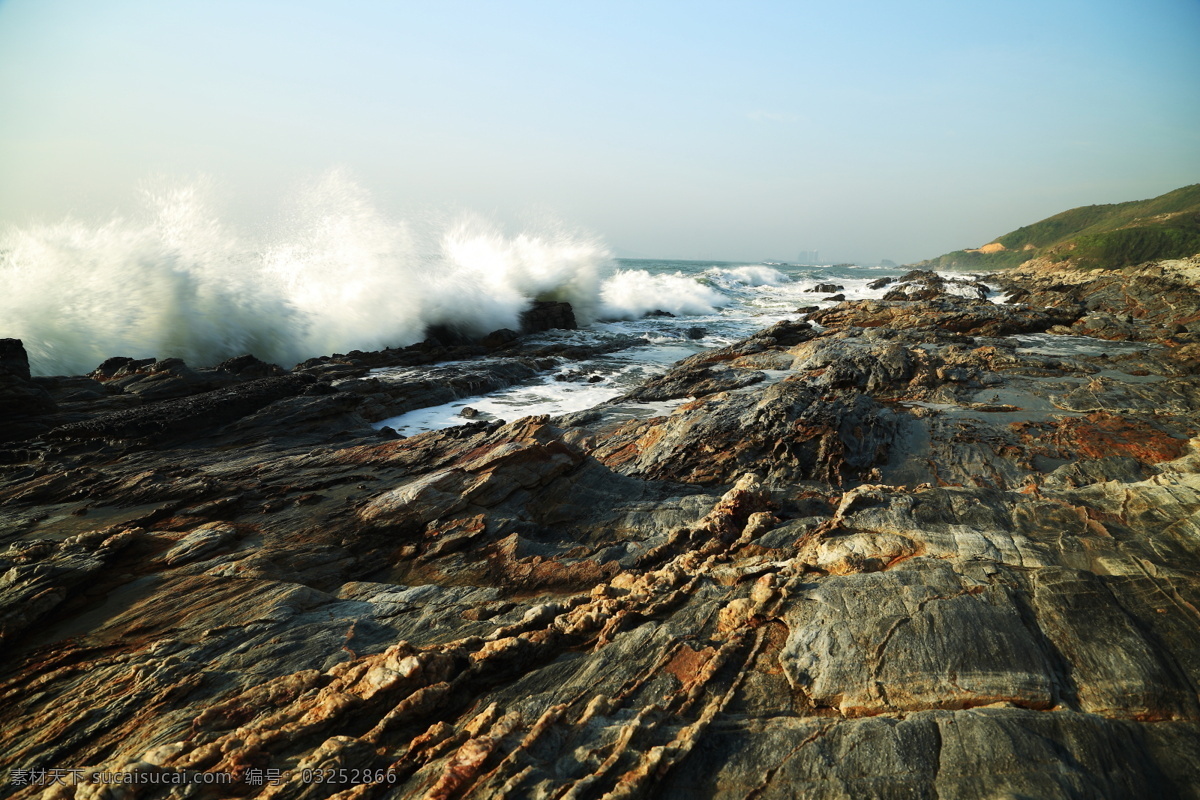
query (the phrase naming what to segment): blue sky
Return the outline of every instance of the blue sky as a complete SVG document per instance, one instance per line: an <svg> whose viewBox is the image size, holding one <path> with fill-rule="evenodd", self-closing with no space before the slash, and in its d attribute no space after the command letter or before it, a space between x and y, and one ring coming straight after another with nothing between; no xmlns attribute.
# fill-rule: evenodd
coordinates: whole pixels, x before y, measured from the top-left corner
<svg viewBox="0 0 1200 800"><path fill-rule="evenodd" d="M468 2L384 3L0 0L0 223L106 214L134 203L135 187L150 175L213 175L226 190L231 216L251 219L277 205L298 184L337 166L354 176L390 214L428 207L470 209L508 224L545 212L600 236L621 254L729 259L795 258L800 250L820 250L829 260L912 261L983 241L1072 206L1146 198L1200 180L1200 5L1192 0L1002 2L680 3Z"/></svg>

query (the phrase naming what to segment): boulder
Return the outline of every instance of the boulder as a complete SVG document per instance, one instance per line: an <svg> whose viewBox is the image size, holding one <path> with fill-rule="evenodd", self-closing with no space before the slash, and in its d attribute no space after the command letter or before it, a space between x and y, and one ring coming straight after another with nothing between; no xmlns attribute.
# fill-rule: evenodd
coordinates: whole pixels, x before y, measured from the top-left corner
<svg viewBox="0 0 1200 800"><path fill-rule="evenodd" d="M526 333L537 332L553 329L576 329L578 325L571 305L567 302L551 301L535 301L530 308L520 315L521 330Z"/></svg>
<svg viewBox="0 0 1200 800"><path fill-rule="evenodd" d="M4 421L0 429L0 441L17 441L42 433L46 428L39 418L56 410L57 406L50 394L31 377L27 353L20 339L0 339L0 420Z"/></svg>

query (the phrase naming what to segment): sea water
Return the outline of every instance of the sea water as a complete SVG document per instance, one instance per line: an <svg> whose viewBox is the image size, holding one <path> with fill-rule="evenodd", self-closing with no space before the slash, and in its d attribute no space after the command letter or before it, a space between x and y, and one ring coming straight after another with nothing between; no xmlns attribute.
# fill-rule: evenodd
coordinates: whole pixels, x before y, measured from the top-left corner
<svg viewBox="0 0 1200 800"><path fill-rule="evenodd" d="M596 318L602 301L601 279L612 260L599 238L550 222L514 232L472 214L425 214L403 219L383 213L357 185L335 172L299 191L267 219L248 222L222 215L203 182L146 190L139 211L98 221L73 219L0 227L0 336L22 339L35 375L85 374L110 356L182 358L192 366L207 366L246 352L288 367L306 358L333 353L401 346L421 341L429 325L450 325L471 336L519 326L519 315L536 299L569 301L584 324Z"/></svg>
<svg viewBox="0 0 1200 800"><path fill-rule="evenodd" d="M405 435L467 422L462 412L470 406L479 420L579 411L619 396L682 358L738 340L807 306L829 306L831 293L814 291L819 283L833 283L847 300L882 296L888 289L868 287L876 278L900 275L899 268L748 262L616 259L599 237L550 221L515 231L470 214L422 214L404 219L382 212L360 186L335 171L298 190L272 218L249 225L222 215L205 181L144 189L140 211L97 221L74 219L0 227L0 337L23 340L34 375L86 374L110 356L180 358L200 368L246 353L288 367L313 356L404 346L421 341L431 325L448 325L470 336L518 326L521 313L539 299L571 302L581 329L540 333L535 341L595 345L632 340L635 344L585 361L570 361L530 382L382 421ZM411 370L378 370L380 380L411 379Z"/></svg>
<svg viewBox="0 0 1200 800"><path fill-rule="evenodd" d="M610 272L601 280L598 318L578 331L548 331L533 340L595 346L619 339L635 339L636 345L582 361L564 362L559 369L531 381L483 395L464 397L442 405L417 410L378 422L406 436L480 420L510 420L536 414L558 415L584 410L621 396L683 358L734 342L783 319L796 319L798 308L831 306L839 301L827 299L838 293L848 300L882 297L891 287L870 288L879 278L900 276L902 269L851 265L806 265L775 262L739 262L630 259L614 259ZM668 412L676 403L632 404L624 410L631 416ZM402 381L413 375L409 368L375 370L375 378ZM836 293L814 291L820 283L840 286Z"/></svg>

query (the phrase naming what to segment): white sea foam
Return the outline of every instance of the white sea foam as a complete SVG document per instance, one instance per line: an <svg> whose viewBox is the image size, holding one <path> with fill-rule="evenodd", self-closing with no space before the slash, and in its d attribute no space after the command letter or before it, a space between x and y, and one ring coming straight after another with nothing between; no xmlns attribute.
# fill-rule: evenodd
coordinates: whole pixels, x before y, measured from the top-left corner
<svg viewBox="0 0 1200 800"><path fill-rule="evenodd" d="M584 324L599 314L602 276L612 268L608 250L592 237L555 229L509 235L483 220L468 218L441 225L413 225L383 216L356 185L333 173L301 194L286 224L267 237L246 237L224 223L207 203L203 186L191 185L146 194L147 213L137 218L117 218L98 224L73 220L11 228L0 233L0 336L23 339L36 375L87 372L110 355L180 357L197 366L248 352L285 366L314 355L411 344L421 339L430 324L443 323L477 335L502 327L517 328L520 313L536 299L569 300Z"/></svg>
<svg viewBox="0 0 1200 800"><path fill-rule="evenodd" d="M708 273L716 283L725 286L778 286L789 281L788 277L780 271L768 266L749 265L735 268L711 268Z"/></svg>
<svg viewBox="0 0 1200 800"><path fill-rule="evenodd" d="M637 319L654 310L666 311L677 316L711 314L717 309L728 305L733 301L720 292L678 272L671 274L652 274L644 269L618 270L603 283L600 292L600 318L610 320Z"/></svg>

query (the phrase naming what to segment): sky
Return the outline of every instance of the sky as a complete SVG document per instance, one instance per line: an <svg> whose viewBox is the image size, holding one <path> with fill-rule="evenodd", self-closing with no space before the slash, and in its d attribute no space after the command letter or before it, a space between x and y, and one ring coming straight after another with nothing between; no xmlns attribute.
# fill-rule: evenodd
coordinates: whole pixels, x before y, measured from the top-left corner
<svg viewBox="0 0 1200 800"><path fill-rule="evenodd" d="M0 226L72 216L101 219L135 204L139 184L154 176L209 176L223 187L230 216L241 219L269 214L297 186L335 167L354 177L387 213L402 216L423 208L468 209L510 226L544 213L601 237L619 256L793 261L801 251L819 250L823 261L906 263L973 246L1070 207L1151 197L1200 180L1200 3L1195 0L1038 0L1034 2L670 2L267 2L263 0L0 0Z"/></svg>

